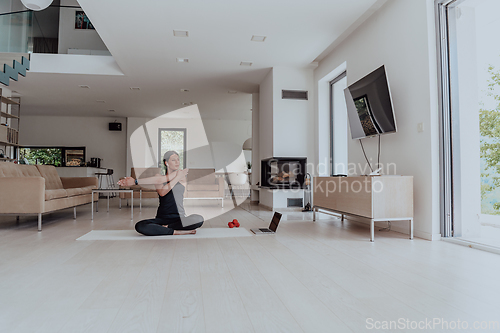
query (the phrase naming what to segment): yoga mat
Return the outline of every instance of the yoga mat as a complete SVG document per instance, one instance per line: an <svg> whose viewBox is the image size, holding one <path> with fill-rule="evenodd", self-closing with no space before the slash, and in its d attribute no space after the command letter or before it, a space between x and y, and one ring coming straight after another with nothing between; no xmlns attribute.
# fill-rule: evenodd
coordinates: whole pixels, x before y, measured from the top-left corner
<svg viewBox="0 0 500 333"><path fill-rule="evenodd" d="M98 240L147 240L170 239L182 239L205 238L215 238L238 237L245 237L254 235L244 228L198 228L196 234L160 236L145 236L138 233L134 230L93 230L82 236L76 239L79 240L91 241Z"/></svg>

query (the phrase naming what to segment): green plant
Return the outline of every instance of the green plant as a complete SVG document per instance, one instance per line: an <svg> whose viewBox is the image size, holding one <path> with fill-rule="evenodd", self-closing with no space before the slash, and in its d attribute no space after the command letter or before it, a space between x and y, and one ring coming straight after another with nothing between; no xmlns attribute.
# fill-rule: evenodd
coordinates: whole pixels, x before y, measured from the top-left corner
<svg viewBox="0 0 500 333"><path fill-rule="evenodd" d="M489 110L482 107L479 112L480 128L480 156L484 163L485 171L481 173L481 198L484 202L490 193L495 192L496 188L500 186L500 99L500 95L497 89L500 87L500 71L495 71L494 67L490 65L488 71L490 78L488 81L488 88L487 95L493 97L496 103L495 107ZM500 202L493 202L493 208L497 214L500 213Z"/></svg>

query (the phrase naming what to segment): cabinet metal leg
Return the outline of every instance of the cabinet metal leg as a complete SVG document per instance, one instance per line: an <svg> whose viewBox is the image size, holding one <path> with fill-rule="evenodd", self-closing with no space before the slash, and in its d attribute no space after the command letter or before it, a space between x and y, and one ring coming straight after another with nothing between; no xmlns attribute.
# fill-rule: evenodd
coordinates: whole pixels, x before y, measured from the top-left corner
<svg viewBox="0 0 500 333"><path fill-rule="evenodd" d="M373 242L374 242L374 222L375 221L371 220L370 227L370 241Z"/></svg>
<svg viewBox="0 0 500 333"><path fill-rule="evenodd" d="M40 212L38 215L38 231L42 231L42 215Z"/></svg>
<svg viewBox="0 0 500 333"><path fill-rule="evenodd" d="M410 239L413 239L413 219L408 220L410 221Z"/></svg>

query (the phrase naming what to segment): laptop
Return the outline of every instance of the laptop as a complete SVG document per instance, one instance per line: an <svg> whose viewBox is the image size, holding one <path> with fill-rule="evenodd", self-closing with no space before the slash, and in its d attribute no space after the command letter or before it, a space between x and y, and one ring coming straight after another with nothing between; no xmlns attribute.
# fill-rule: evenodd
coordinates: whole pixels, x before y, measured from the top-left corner
<svg viewBox="0 0 500 333"><path fill-rule="evenodd" d="M275 212L268 228L249 229L256 235L269 234L275 234L282 215L281 213Z"/></svg>

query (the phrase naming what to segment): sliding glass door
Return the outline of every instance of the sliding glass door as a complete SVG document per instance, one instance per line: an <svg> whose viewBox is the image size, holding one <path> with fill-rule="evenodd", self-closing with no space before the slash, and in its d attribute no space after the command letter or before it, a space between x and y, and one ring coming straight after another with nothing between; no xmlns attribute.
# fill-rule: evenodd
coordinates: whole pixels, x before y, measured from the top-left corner
<svg viewBox="0 0 500 333"><path fill-rule="evenodd" d="M458 0L456 1L441 1L438 5L441 54L442 140L443 164L443 198L448 201L444 203L442 230L443 236L453 236L484 243L497 240L500 246L500 45L498 41L500 1L494 0Z"/></svg>

